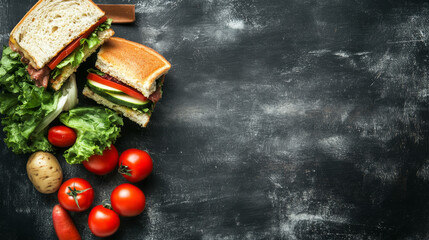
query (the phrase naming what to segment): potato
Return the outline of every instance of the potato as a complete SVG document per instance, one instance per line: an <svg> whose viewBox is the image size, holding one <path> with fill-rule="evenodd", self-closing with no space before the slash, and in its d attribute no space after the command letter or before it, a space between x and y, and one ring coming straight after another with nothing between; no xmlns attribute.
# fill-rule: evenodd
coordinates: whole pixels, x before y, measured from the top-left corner
<svg viewBox="0 0 429 240"><path fill-rule="evenodd" d="M50 153L40 151L35 153L30 156L26 166L29 179L37 190L42 193L47 194L56 192L59 188L62 182L63 176L62 170L60 165L58 161L55 156Z"/></svg>

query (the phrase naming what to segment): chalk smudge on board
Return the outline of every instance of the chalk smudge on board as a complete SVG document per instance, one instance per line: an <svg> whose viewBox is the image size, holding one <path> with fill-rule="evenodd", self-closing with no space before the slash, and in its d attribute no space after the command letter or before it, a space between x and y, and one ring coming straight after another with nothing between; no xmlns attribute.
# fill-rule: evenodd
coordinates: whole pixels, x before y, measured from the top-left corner
<svg viewBox="0 0 429 240"><path fill-rule="evenodd" d="M344 136L332 136L319 140L319 146L321 147L322 151L332 156L334 159L343 160L347 161L347 159L349 156L350 148L349 150L350 141Z"/></svg>
<svg viewBox="0 0 429 240"><path fill-rule="evenodd" d="M138 1L136 5L136 13L143 15L144 21L139 29L143 37L144 41L162 53L168 51L171 53L187 42L192 42L192 46L196 52L203 51L208 48L212 50L217 50L222 47L240 41L244 37L248 37L256 34L265 29L265 24L260 23L260 17L257 8L251 5L244 5L252 9L253 14L244 16L237 10L243 3L227 1L216 1L218 2L206 1L200 2L198 7L204 14L201 18L192 25L182 29L176 25L177 16L164 14L180 7L184 1L166 1L152 0L150 1Z"/></svg>
<svg viewBox="0 0 429 240"><path fill-rule="evenodd" d="M290 101L280 101L276 103L264 104L260 106L263 112L264 113L268 115L275 115L280 116L278 115L293 116L304 115L308 111L320 109L320 103L316 101L317 102L305 102L301 100L293 102L289 100Z"/></svg>
<svg viewBox="0 0 429 240"><path fill-rule="evenodd" d="M322 49L318 50L314 50L307 52L310 54L314 55L318 57L320 57L331 52L331 50L325 49Z"/></svg>
<svg viewBox="0 0 429 240"><path fill-rule="evenodd" d="M422 165L418 170L416 174L416 176L426 181L429 181L429 159L425 159L424 163Z"/></svg>
<svg viewBox="0 0 429 240"><path fill-rule="evenodd" d="M153 0L147 0L149 1L143 0L139 0L141 1L137 1L136 6L136 10L135 8L136 13L151 14L163 15L170 9L177 7L182 1L183 0L173 1Z"/></svg>

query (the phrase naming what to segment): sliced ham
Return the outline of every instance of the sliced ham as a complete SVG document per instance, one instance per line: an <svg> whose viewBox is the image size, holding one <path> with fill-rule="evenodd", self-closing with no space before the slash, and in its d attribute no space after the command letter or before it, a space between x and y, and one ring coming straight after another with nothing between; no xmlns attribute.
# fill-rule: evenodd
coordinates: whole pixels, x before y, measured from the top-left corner
<svg viewBox="0 0 429 240"><path fill-rule="evenodd" d="M154 92L150 95L148 99L154 103L155 103L161 99L162 95L161 87L158 86L155 92Z"/></svg>
<svg viewBox="0 0 429 240"><path fill-rule="evenodd" d="M128 85L126 85L114 77L111 76L107 74L106 74L101 77L108 80L109 80L122 85L126 86Z"/></svg>
<svg viewBox="0 0 429 240"><path fill-rule="evenodd" d="M9 42L9 45L12 50L20 54L21 58L21 62L27 65L27 72L29 73L30 77L35 83L36 87L42 87L47 88L51 71L47 66L41 69L36 69L32 67L29 63L30 61L26 59L23 53L17 49L14 45Z"/></svg>
<svg viewBox="0 0 429 240"><path fill-rule="evenodd" d="M34 68L30 65L28 65L27 70L31 78L35 83L36 86L41 87L47 88L49 80L51 70L46 66L40 69L36 69Z"/></svg>

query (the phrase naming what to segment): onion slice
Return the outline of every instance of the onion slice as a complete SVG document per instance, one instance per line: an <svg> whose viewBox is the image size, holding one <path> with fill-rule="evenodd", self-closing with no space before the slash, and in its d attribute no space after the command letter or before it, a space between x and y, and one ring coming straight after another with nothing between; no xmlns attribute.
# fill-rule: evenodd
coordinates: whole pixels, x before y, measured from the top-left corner
<svg viewBox="0 0 429 240"><path fill-rule="evenodd" d="M61 93L62 95L59 99L56 110L55 110L48 114L36 128L33 133L35 135L39 134L41 132L53 121L54 121L57 116L63 111L67 111L71 109L75 106L77 105L78 101L78 91L76 83L76 79L75 74L72 74L61 89Z"/></svg>

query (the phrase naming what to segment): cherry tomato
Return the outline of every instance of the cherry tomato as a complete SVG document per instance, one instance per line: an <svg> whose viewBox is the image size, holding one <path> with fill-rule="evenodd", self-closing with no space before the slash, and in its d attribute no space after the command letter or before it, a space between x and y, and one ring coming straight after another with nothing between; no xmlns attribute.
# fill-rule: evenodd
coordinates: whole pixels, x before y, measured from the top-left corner
<svg viewBox="0 0 429 240"><path fill-rule="evenodd" d="M111 235L115 233L118 229L120 225L120 220L118 214L113 211L109 205L104 206L102 205L98 205L93 208L89 214L88 219L88 224L91 231L95 236L100 237L106 237Z"/></svg>
<svg viewBox="0 0 429 240"><path fill-rule="evenodd" d="M151 157L147 152L137 149L128 149L121 154L119 158L119 172L129 181L134 183L142 180L149 176L152 171L153 167L153 163Z"/></svg>
<svg viewBox="0 0 429 240"><path fill-rule="evenodd" d="M125 183L118 186L112 191L111 198L111 203L114 211L120 215L128 217L135 216L139 215L144 210L145 206L145 197L142 191L137 187L129 183Z"/></svg>
<svg viewBox="0 0 429 240"><path fill-rule="evenodd" d="M49 129L48 134L48 141L53 145L57 147L67 147L71 146L75 143L76 139L76 134L74 130L66 126L54 126Z"/></svg>
<svg viewBox="0 0 429 240"><path fill-rule="evenodd" d="M117 165L119 155L117 149L113 146L115 145L111 145L110 148L111 149L107 148L103 151L102 155L94 155L89 158L88 161L84 161L83 164L86 169L91 172L98 175L104 175L114 170Z"/></svg>
<svg viewBox="0 0 429 240"><path fill-rule="evenodd" d="M73 211L80 212L84 211L90 207L93 201L94 197L94 192L89 182L81 178L72 178L63 183L60 188L58 192L58 199L61 206L69 211Z"/></svg>

